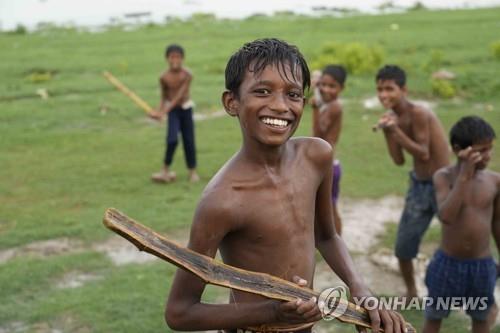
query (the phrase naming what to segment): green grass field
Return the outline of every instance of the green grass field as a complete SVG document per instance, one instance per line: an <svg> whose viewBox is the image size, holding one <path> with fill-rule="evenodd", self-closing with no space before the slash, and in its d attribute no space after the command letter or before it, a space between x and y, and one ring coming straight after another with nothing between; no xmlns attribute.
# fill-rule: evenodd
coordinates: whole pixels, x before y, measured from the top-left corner
<svg viewBox="0 0 500 333"><path fill-rule="evenodd" d="M181 180L165 187L151 184L148 176L160 168L164 149L165 126L146 121L142 112L101 77L102 70L110 70L151 104L156 105L159 99L158 76L165 66L163 55L165 45L177 41L186 47L186 63L194 73L192 92L200 114L221 110L220 97L224 84L223 73L227 59L242 43L260 37L279 37L298 45L309 61L314 60L323 44L334 41L381 45L385 52L384 62L401 64L408 72L410 97L437 102L435 109L447 130L461 115L474 114L485 117L500 133L500 62L493 57L489 45L500 38L500 8L462 11L416 11L405 14L338 18L310 18L299 16L256 17L240 21L220 20L198 17L189 21L145 26L131 32L115 27L99 34L67 29L47 29L27 35L0 33L0 211L0 251L34 242L64 237L83 242L83 251L44 258L21 256L0 265L0 329L18 321L32 327L44 323L64 328L67 332L152 332L168 330L163 321L164 302L174 270L170 265L154 264L113 266L107 257L90 249L89 245L106 240L111 234L100 224L105 208L114 206L159 231L165 232L188 227L197 201L206 182L241 145L238 121L227 116L196 123L199 166L202 182L194 185L187 183L182 151L178 151L174 166ZM375 95L372 73L349 76L345 93L345 119L338 153L344 164L343 195L354 198L379 197L390 194L402 195L406 188L409 165L399 169L390 162L381 134L372 134L371 127L383 110L365 110L361 101ZM458 97L450 100L433 98L427 66L436 52L441 54L439 65L457 74ZM74 271L95 274L102 278L75 289L57 289L54 283L65 274ZM466 332L465 321L458 319L449 322L442 332ZM310 110L306 109L297 135L310 135ZM497 144L490 168L500 170L499 148ZM422 321L422 313L411 313L410 317L418 328ZM46 89L51 97L45 101L36 95L37 89ZM51 77L37 76L35 72L52 72ZM401 27L396 31L389 29L395 22ZM208 300L218 292L210 288Z"/></svg>

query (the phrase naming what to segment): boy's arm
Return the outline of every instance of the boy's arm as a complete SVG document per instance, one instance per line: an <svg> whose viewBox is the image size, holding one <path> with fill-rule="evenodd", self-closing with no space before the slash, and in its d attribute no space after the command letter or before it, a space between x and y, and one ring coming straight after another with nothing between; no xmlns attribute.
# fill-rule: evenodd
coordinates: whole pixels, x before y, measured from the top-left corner
<svg viewBox="0 0 500 333"><path fill-rule="evenodd" d="M497 248L498 253L500 254L500 176L497 175L497 194L494 203L494 207L492 226L492 231L493 235ZM499 266L497 264L497 271Z"/></svg>
<svg viewBox="0 0 500 333"><path fill-rule="evenodd" d="M324 112L319 115L319 124L318 124L321 135L324 137L328 136L329 132L333 130L337 129L332 137L329 138L333 139L331 143L335 144L337 142L340 132L340 126L335 127L335 125L340 123L342 118L342 109L338 103L330 103L324 107L328 108Z"/></svg>
<svg viewBox="0 0 500 333"><path fill-rule="evenodd" d="M343 240L337 233L333 221L331 195L333 154L330 144L322 142L319 148L322 161L318 161L321 171L324 175L323 180L320 185L316 196L315 237L316 246L320 253L331 268L346 284L350 290L351 297L357 297L372 296L369 290L355 270L353 261ZM390 332L394 328L396 332L398 327L400 332L404 331L405 324L402 316L395 312L383 310L373 310L368 310L372 325L373 332L378 332L381 324Z"/></svg>
<svg viewBox="0 0 500 333"><path fill-rule="evenodd" d="M396 126L397 119L392 112L389 112L384 114L380 120L378 125L383 128L383 131L389 153L393 161L397 165L403 165L405 162L404 156L401 145L396 141L390 129L391 126Z"/></svg>
<svg viewBox="0 0 500 333"><path fill-rule="evenodd" d="M385 128L384 129L384 133L388 133L394 141L400 145L404 149L413 156L421 160L426 161L430 158L430 150L429 146L430 138L430 134L429 123L426 112L419 110L414 113L412 120L412 129L414 136L414 140L413 140L405 134L397 124L393 124Z"/></svg>
<svg viewBox="0 0 500 333"><path fill-rule="evenodd" d="M274 300L268 300L260 302L229 304L212 304L202 303L201 299L206 283L191 273L178 268L175 276L168 299L165 312L165 319L170 328L180 331L194 331L243 328L249 326L256 326L281 321L290 323L316 321L320 319L320 310L312 311L316 306L315 301L303 302L282 302ZM236 226L231 225L231 212L220 208L221 204L219 200L202 200L196 212L192 228L188 248L214 258L220 243L226 234Z"/></svg>
<svg viewBox="0 0 500 333"><path fill-rule="evenodd" d="M481 155L477 152L472 152L471 147L462 150L458 153L459 165L460 163L458 174L454 182L451 185L445 169L438 170L433 178L436 194L436 198L438 206L438 216L443 224L450 224L455 222L460 215L466 191L467 183L474 177L475 169L475 164L481 160Z"/></svg>
<svg viewBox="0 0 500 333"><path fill-rule="evenodd" d="M320 131L319 124L320 113L319 108L317 104L317 101L315 97L313 97L311 101L312 111L312 118L313 132L313 136L319 137L321 135Z"/></svg>

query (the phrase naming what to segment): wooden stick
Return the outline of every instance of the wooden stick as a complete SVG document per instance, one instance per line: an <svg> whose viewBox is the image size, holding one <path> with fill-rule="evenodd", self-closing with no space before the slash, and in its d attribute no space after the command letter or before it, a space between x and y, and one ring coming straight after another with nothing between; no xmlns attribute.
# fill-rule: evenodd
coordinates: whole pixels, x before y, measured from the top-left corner
<svg viewBox="0 0 500 333"><path fill-rule="evenodd" d="M146 102L131 90L109 72L105 70L102 74L107 80L119 90L127 96L137 105L148 114L154 112L154 109Z"/></svg>
<svg viewBox="0 0 500 333"><path fill-rule="evenodd" d="M299 299L307 301L314 297L318 298L320 294L309 288L300 287L294 283L263 273L248 271L225 264L215 259L198 253L175 243L145 226L133 220L114 208L108 208L105 213L103 221L105 226L134 244L140 250L152 254L194 274L207 283L248 292L279 300L288 301ZM365 309L343 299L336 299L335 302L345 304L346 312L335 318L342 322L370 328L370 322L368 314ZM416 333L415 329L407 323L407 333Z"/></svg>

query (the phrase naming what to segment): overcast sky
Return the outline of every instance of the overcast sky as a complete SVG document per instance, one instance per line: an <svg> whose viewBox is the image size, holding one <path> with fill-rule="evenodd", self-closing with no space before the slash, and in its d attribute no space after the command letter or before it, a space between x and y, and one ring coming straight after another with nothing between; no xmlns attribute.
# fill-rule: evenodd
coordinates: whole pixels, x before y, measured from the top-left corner
<svg viewBox="0 0 500 333"><path fill-rule="evenodd" d="M209 0L114 0L0 0L0 28L5 30L12 29L19 23L31 28L35 27L38 22L52 22L58 24L70 23L86 26L95 26L108 23L111 17L123 19L126 13L149 12L148 20L159 22L169 15L185 17L197 12L213 13L219 17L241 18L256 13L271 14L275 11L284 10L291 10L301 13L312 13L312 6L331 6L347 8L354 8L369 12L388 0L365 0L361 1L343 0L328 1L322 0L261 0L243 1ZM427 7L440 8L474 7L483 6L500 6L500 0L421 0ZM408 7L413 5L417 0L393 0L392 3L398 6Z"/></svg>

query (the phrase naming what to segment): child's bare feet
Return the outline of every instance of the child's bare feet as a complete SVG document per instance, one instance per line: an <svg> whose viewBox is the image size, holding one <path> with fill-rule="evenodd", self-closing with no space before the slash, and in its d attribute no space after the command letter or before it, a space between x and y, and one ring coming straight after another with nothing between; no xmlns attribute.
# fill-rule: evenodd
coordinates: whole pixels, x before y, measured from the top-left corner
<svg viewBox="0 0 500 333"><path fill-rule="evenodd" d="M154 174L151 176L151 180L158 183L168 183L172 182L176 180L176 176L175 172L162 170L162 171L159 172Z"/></svg>
<svg viewBox="0 0 500 333"><path fill-rule="evenodd" d="M496 303L494 303L491 307L489 311L487 319L489 328L492 329L495 325L497 316L499 311L498 307Z"/></svg>
<svg viewBox="0 0 500 333"><path fill-rule="evenodd" d="M200 177L199 176L196 172L197 171L192 170L191 172L190 170L189 181L193 183L200 181Z"/></svg>

